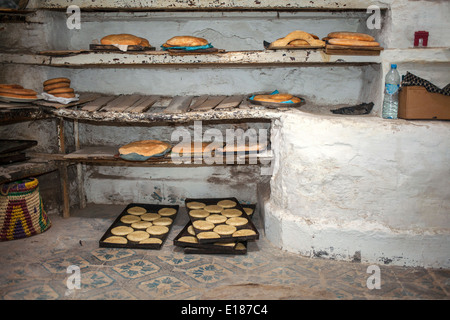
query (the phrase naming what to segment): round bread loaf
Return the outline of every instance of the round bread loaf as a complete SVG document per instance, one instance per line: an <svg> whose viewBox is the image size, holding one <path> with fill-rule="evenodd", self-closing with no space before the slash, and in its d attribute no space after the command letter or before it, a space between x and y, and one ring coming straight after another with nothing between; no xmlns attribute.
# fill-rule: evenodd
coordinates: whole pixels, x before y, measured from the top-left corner
<svg viewBox="0 0 450 320"><path fill-rule="evenodd" d="M192 243L198 243L198 239L196 237L192 236L183 236L179 238L178 241Z"/></svg>
<svg viewBox="0 0 450 320"><path fill-rule="evenodd" d="M234 237L249 236L254 235L257 233L254 230L250 229L242 229L238 230L234 233L231 235Z"/></svg>
<svg viewBox="0 0 450 320"><path fill-rule="evenodd" d="M58 77L60 78L55 78L49 79L43 82L43 86L45 86L57 83L66 82L70 84L71 80L68 78L62 77Z"/></svg>
<svg viewBox="0 0 450 320"><path fill-rule="evenodd" d="M333 32L329 33L327 37L331 39L335 38L336 39L345 39L363 41L375 41L375 38L367 34L355 32L344 32L341 31L337 32Z"/></svg>
<svg viewBox="0 0 450 320"><path fill-rule="evenodd" d="M119 236L123 236L128 234L134 231L134 229L130 227L126 226L119 226L111 229L111 233L114 235Z"/></svg>
<svg viewBox="0 0 450 320"><path fill-rule="evenodd" d="M137 216L133 215L125 215L121 217L120 221L123 223L127 224L131 224L136 222L141 221L141 218Z"/></svg>
<svg viewBox="0 0 450 320"><path fill-rule="evenodd" d="M37 95L20 95L8 93L1 93L0 91L0 96L13 98L24 99L37 99Z"/></svg>
<svg viewBox="0 0 450 320"><path fill-rule="evenodd" d="M174 208L163 208L159 210L158 213L159 214L162 216L171 216L173 215L178 211Z"/></svg>
<svg viewBox="0 0 450 320"><path fill-rule="evenodd" d="M377 47L381 45L377 42L373 41L364 41L348 39L335 39L331 38L333 39L328 40L328 43L332 45L352 46L365 47Z"/></svg>
<svg viewBox="0 0 450 320"><path fill-rule="evenodd" d="M224 209L222 213L225 216L229 218L241 216L243 212L237 209Z"/></svg>
<svg viewBox="0 0 450 320"><path fill-rule="evenodd" d="M197 221L193 221L192 224L195 229L202 230L210 230L214 228L215 227L214 223L208 221L200 220L195 220Z"/></svg>
<svg viewBox="0 0 450 320"><path fill-rule="evenodd" d="M223 225L216 225L218 226L214 227L213 232L215 232L219 234L220 235L229 235L233 234L237 230L235 226L230 225L226 224L225 225L221 224Z"/></svg>
<svg viewBox="0 0 450 320"><path fill-rule="evenodd" d="M147 211L146 209L142 207L135 206L127 209L127 211L129 214L136 215L142 215L146 213Z"/></svg>
<svg viewBox="0 0 450 320"><path fill-rule="evenodd" d="M238 204L234 201L230 200L222 200L217 203L220 207L227 208L231 208L236 206Z"/></svg>
<svg viewBox="0 0 450 320"><path fill-rule="evenodd" d="M131 224L131 227L135 229L146 229L154 224L151 223L153 222L148 221L139 221Z"/></svg>
<svg viewBox="0 0 450 320"><path fill-rule="evenodd" d="M192 225L189 225L187 229L187 232L192 235L195 236L196 234Z"/></svg>
<svg viewBox="0 0 450 320"><path fill-rule="evenodd" d="M57 93L52 95L56 97L67 98L74 98L75 96L75 94L73 93Z"/></svg>
<svg viewBox="0 0 450 320"><path fill-rule="evenodd" d="M162 226L154 225L146 229L146 233L147 232L152 235L159 235L166 234L168 231L169 233L169 228L165 226Z"/></svg>
<svg viewBox="0 0 450 320"><path fill-rule="evenodd" d="M223 215L219 214L213 214L205 218L205 220L211 222L215 224L224 223L227 219L228 218Z"/></svg>
<svg viewBox="0 0 450 320"><path fill-rule="evenodd" d="M138 45L147 47L151 46L147 39L143 38L130 34L112 34L106 36L101 39L101 44L108 45Z"/></svg>
<svg viewBox="0 0 450 320"><path fill-rule="evenodd" d="M60 83L56 83L44 86L44 91L48 92L48 91L61 88L69 88L70 86L70 82L58 82Z"/></svg>
<svg viewBox="0 0 450 320"><path fill-rule="evenodd" d="M166 226L171 225L173 221L171 218L166 217L162 217L157 219L156 219L152 221L153 225Z"/></svg>
<svg viewBox="0 0 450 320"><path fill-rule="evenodd" d="M36 96L37 94L37 92L33 90L29 89L11 88L0 88L0 94L12 94L22 96Z"/></svg>
<svg viewBox="0 0 450 320"><path fill-rule="evenodd" d="M151 156L163 153L165 151L170 148L170 144L157 140L143 140L139 141L136 141L123 146L119 148L119 153L124 155L134 153L144 156Z"/></svg>
<svg viewBox="0 0 450 320"><path fill-rule="evenodd" d="M175 36L166 41L166 44L170 46L181 47L186 47L203 46L208 44L208 42L206 39L192 36Z"/></svg>
<svg viewBox="0 0 450 320"><path fill-rule="evenodd" d="M190 209L201 209L205 207L207 205L205 204L200 202L192 201L194 202L190 202L186 204L186 207Z"/></svg>
<svg viewBox="0 0 450 320"><path fill-rule="evenodd" d="M231 217L233 218L229 218L226 222L227 225L238 226L244 225L248 223L248 219L243 217Z"/></svg>
<svg viewBox="0 0 450 320"><path fill-rule="evenodd" d="M159 214L155 213L146 213L142 215L141 214L140 218L145 221L153 221L161 217Z"/></svg>
<svg viewBox="0 0 450 320"><path fill-rule="evenodd" d="M128 240L137 242L141 241L150 237L150 234L145 231L135 231L133 232L126 235L128 236L126 236Z"/></svg>
<svg viewBox="0 0 450 320"><path fill-rule="evenodd" d="M162 242L162 240L158 238L153 238L149 237L149 238L139 241L139 244L161 244Z"/></svg>
<svg viewBox="0 0 450 320"><path fill-rule="evenodd" d="M211 214L207 211L202 209L194 209L189 211L189 215L196 218L205 218L209 216Z"/></svg>
<svg viewBox="0 0 450 320"><path fill-rule="evenodd" d="M253 214L253 210L254 212L253 208L247 207L243 207L244 210L247 215L249 215Z"/></svg>
<svg viewBox="0 0 450 320"><path fill-rule="evenodd" d="M220 238L220 235L215 232L211 231L205 231L207 232L202 232L198 233L197 238L200 239L209 239Z"/></svg>
<svg viewBox="0 0 450 320"><path fill-rule="evenodd" d="M54 89L47 91L48 93L53 95L56 94L69 93L73 93L74 91L74 89L69 87L62 87L60 88Z"/></svg>
<svg viewBox="0 0 450 320"><path fill-rule="evenodd" d="M122 244L127 244L127 242L128 242L126 238L119 236L110 236L103 241L107 243Z"/></svg>

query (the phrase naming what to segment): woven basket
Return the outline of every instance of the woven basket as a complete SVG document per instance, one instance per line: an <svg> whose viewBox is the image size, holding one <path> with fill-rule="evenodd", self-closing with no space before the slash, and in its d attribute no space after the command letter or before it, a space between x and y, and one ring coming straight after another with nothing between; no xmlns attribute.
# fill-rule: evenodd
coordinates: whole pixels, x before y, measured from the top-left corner
<svg viewBox="0 0 450 320"><path fill-rule="evenodd" d="M0 241L4 241L18 239L32 236L46 231L51 225L50 220L44 210L39 190L39 183L37 179L32 178L3 185L0 190Z"/></svg>

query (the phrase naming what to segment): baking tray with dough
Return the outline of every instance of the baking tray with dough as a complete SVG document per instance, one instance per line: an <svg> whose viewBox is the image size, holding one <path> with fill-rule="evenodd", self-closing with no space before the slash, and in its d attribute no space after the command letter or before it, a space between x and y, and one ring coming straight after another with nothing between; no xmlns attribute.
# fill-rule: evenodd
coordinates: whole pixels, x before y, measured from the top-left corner
<svg viewBox="0 0 450 320"><path fill-rule="evenodd" d="M171 229L178 214L179 209L179 205L163 205L136 203L132 203L128 205L114 221L101 238L99 241L99 247L122 248L147 249L160 249L164 243Z"/></svg>
<svg viewBox="0 0 450 320"><path fill-rule="evenodd" d="M247 241L236 241L219 243L203 244L199 243L197 239L193 230L192 223L188 222L178 235L174 239L174 245L184 248L184 253L203 254L247 254ZM248 217L251 219L256 208L256 204L245 204L247 205L242 205Z"/></svg>
<svg viewBox="0 0 450 320"><path fill-rule="evenodd" d="M192 224L194 232L200 244L208 243L238 241L256 240L259 239L259 233L251 219L249 219L243 208L237 199L233 197L225 198L189 198L185 199L186 206L188 215ZM226 219L218 220L214 219L225 215ZM195 208L189 204L193 202L197 204Z"/></svg>

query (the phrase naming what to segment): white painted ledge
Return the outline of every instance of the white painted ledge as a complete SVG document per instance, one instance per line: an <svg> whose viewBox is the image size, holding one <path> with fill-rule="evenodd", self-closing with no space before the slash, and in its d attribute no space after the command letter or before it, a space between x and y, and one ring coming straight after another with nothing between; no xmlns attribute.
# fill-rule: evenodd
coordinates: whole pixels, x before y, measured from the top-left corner
<svg viewBox="0 0 450 320"><path fill-rule="evenodd" d="M251 0L243 0L239 1L233 0L224 0L220 1L208 0L142 0L131 1L111 0L80 0L75 3L71 0L31 0L27 7L31 9L64 9L71 5L75 4L84 9L110 9L133 10L196 10L203 9L216 10L245 9L260 10L293 9L350 9L348 10L358 9L365 10L371 5L377 5L382 9L386 9L388 6L385 1L355 0L335 0L331 1L327 0L295 0L291 1L281 0L261 0L257 1Z"/></svg>

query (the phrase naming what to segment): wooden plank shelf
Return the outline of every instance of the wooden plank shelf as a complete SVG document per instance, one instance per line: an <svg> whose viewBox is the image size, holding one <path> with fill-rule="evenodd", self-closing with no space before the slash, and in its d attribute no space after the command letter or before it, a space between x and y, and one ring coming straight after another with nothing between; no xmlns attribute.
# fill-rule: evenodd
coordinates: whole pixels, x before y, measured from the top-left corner
<svg viewBox="0 0 450 320"><path fill-rule="evenodd" d="M38 176L47 173L57 170L59 168L56 161L50 161L47 159L39 157L33 157L27 161L14 163L0 166L0 184L20 180L25 178Z"/></svg>
<svg viewBox="0 0 450 320"><path fill-rule="evenodd" d="M105 95L89 93L80 93L80 104L71 103L69 107L62 106L58 103L51 103L47 101L39 100L32 103L44 108L45 112L54 116L65 118L90 121L113 122L133 122L140 123L163 122L171 122L176 123L196 121L216 121L264 119L269 120L278 116L280 112L298 108L287 105L283 108L269 108L249 103L246 95L232 95L228 96L222 95L180 96L166 97L168 96L135 94L129 95ZM96 97L92 99L84 99L86 95Z"/></svg>
<svg viewBox="0 0 450 320"><path fill-rule="evenodd" d="M158 166L166 167L171 166L199 166L212 165L216 166L237 165L257 165L261 164L258 158L253 155L234 155L230 156L220 154L217 159L217 161L213 161L212 158L207 159L200 157L193 157L186 160L173 162L170 152L164 156L161 157L151 158L145 161L134 161L124 160L119 157L118 147L104 146L86 146L72 153L67 154L62 157L61 160L71 162L75 162L99 165L126 166Z"/></svg>

